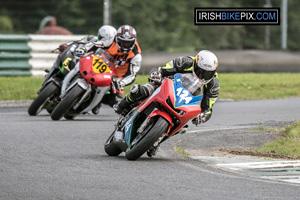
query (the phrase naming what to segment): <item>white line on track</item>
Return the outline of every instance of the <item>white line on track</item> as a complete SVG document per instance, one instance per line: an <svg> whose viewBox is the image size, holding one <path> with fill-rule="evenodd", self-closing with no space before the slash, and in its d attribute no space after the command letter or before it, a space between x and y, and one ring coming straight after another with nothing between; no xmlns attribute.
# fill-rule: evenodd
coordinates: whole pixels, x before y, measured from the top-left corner
<svg viewBox="0 0 300 200"><path fill-rule="evenodd" d="M230 159L225 163L224 162L220 163L215 163L214 165L220 168L230 170L237 171L257 177L264 179L266 179L278 181L282 181L292 183L300 184L300 160L293 160L295 161L287 160L270 160L266 161L262 159L258 162L249 161L245 162L236 162L236 160L231 162ZM241 129L250 128L256 127L256 124L251 126L245 126L227 127L213 128L209 128L198 130L188 131L184 134L209 131ZM207 158L203 159L199 156L190 156L190 158L201 161L205 163ZM227 158L225 157L222 159L224 160ZM212 156L211 159L214 159Z"/></svg>
<svg viewBox="0 0 300 200"><path fill-rule="evenodd" d="M257 127L257 125L252 125L254 126L244 126L228 127L212 128L206 128L205 130L205 128L198 130L191 131L187 131L185 134L200 132L211 131L226 130L230 130L241 129L245 129L250 128Z"/></svg>

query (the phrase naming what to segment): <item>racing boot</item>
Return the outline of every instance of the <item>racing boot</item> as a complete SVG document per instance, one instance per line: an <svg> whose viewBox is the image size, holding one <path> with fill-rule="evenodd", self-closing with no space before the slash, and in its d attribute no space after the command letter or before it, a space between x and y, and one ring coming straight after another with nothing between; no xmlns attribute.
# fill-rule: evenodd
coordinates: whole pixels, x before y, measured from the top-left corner
<svg viewBox="0 0 300 200"><path fill-rule="evenodd" d="M101 108L101 103L100 103L97 105L92 109L92 113L96 115L99 114L100 106Z"/></svg>
<svg viewBox="0 0 300 200"><path fill-rule="evenodd" d="M178 132L178 133L183 134L187 132L188 128L188 124L187 124L181 128Z"/></svg>
<svg viewBox="0 0 300 200"><path fill-rule="evenodd" d="M160 145L159 145L155 147L151 147L148 151L147 149L147 156L150 157L154 157L157 153Z"/></svg>
<svg viewBox="0 0 300 200"><path fill-rule="evenodd" d="M127 116L126 115L131 109L131 104L133 104L129 102L125 99L127 98L125 98L123 99L113 106L113 108L115 111L117 113L123 116Z"/></svg>

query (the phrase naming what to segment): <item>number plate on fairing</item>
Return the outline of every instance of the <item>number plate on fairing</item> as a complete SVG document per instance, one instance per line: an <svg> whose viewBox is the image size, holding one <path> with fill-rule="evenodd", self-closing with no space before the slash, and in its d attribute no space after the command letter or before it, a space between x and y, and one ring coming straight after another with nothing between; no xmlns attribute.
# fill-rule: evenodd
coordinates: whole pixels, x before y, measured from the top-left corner
<svg viewBox="0 0 300 200"><path fill-rule="evenodd" d="M198 105L202 99L203 98L203 94L196 96L194 96L187 90L182 86L181 81L180 74L175 74L174 76L174 80L175 82L173 83L175 96L175 108L183 106L191 106Z"/></svg>
<svg viewBox="0 0 300 200"><path fill-rule="evenodd" d="M94 56L93 59L93 65L92 67L94 72L96 73L100 73L109 72L110 70L111 69L107 66L106 62L105 62L100 58L96 56Z"/></svg>

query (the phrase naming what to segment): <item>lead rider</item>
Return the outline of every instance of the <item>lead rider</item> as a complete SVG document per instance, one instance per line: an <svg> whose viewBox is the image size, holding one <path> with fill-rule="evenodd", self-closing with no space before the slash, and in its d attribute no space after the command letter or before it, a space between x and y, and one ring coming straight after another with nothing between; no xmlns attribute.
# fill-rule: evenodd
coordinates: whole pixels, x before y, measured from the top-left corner
<svg viewBox="0 0 300 200"><path fill-rule="evenodd" d="M189 56L185 56L176 58L168 63L162 67L156 67L151 70L150 74L149 83L142 85L133 85L130 90L130 93L117 104L114 105L114 110L119 114L126 115L128 111L130 111L132 107L136 102L141 101L149 97L160 84L163 77L171 76L177 73L192 73L199 79L202 86L204 86L203 94L203 98L201 102L201 113L197 117L192 120L192 123L196 125L203 123L207 121L211 118L212 112L212 108L217 99L220 90L218 78L218 74L216 72L218 65L218 60L215 54L210 51L206 50L202 50L195 57Z"/></svg>

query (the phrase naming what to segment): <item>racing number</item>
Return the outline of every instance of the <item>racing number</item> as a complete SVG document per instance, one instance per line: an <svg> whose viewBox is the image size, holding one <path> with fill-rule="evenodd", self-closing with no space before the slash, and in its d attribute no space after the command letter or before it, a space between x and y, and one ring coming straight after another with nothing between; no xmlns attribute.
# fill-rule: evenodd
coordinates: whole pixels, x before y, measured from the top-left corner
<svg viewBox="0 0 300 200"><path fill-rule="evenodd" d="M98 73L102 73L110 71L109 67L106 64L102 59L95 57L93 59L93 70Z"/></svg>
<svg viewBox="0 0 300 200"><path fill-rule="evenodd" d="M182 100L184 100L186 105L187 104L192 100L192 97L187 96L189 95L188 91L182 88L179 88L175 91L177 91L177 96L181 97L180 98L179 102L180 104Z"/></svg>
<svg viewBox="0 0 300 200"><path fill-rule="evenodd" d="M102 73L106 70L107 66L102 64L104 63L101 61L99 60L101 59L94 59L93 67L97 69L100 73Z"/></svg>
<svg viewBox="0 0 300 200"><path fill-rule="evenodd" d="M69 58L66 58L62 64L62 67L61 65L60 69L62 72L64 67L66 69L69 71L70 71L69 66L69 64L72 59L73 58L67 57Z"/></svg>

